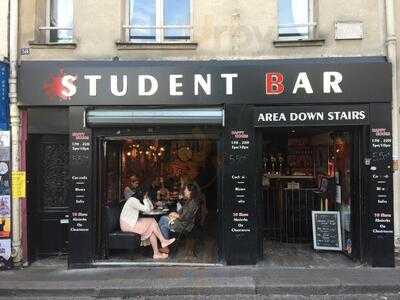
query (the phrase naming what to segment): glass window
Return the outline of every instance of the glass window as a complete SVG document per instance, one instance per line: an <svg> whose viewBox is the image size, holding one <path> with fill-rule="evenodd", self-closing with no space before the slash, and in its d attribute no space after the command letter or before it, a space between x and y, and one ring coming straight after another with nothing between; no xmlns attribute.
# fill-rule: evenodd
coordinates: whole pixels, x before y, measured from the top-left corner
<svg viewBox="0 0 400 300"><path fill-rule="evenodd" d="M165 0L164 5L164 19L166 27L167 26L190 26L190 0ZM165 31L165 39L190 39L190 30L183 28L178 28L168 29L168 27Z"/></svg>
<svg viewBox="0 0 400 300"><path fill-rule="evenodd" d="M73 30L72 32L73 24L73 1L69 0L50 0L49 17L49 23L50 27L57 27L63 29L51 29L49 41L52 42L71 42L73 38Z"/></svg>
<svg viewBox="0 0 400 300"><path fill-rule="evenodd" d="M138 42L161 42L177 40L190 40L191 34L191 0L129 0L129 31L128 40Z"/></svg>
<svg viewBox="0 0 400 300"><path fill-rule="evenodd" d="M129 39L137 41L156 41L156 0L130 0L130 10L129 14L130 18L130 25L141 27L153 27L151 28L139 28L130 30Z"/></svg>
<svg viewBox="0 0 400 300"><path fill-rule="evenodd" d="M279 37L299 38L303 37L308 38L311 26L310 22L309 5L309 0L279 0L278 5L278 16L279 24L278 29L279 33Z"/></svg>

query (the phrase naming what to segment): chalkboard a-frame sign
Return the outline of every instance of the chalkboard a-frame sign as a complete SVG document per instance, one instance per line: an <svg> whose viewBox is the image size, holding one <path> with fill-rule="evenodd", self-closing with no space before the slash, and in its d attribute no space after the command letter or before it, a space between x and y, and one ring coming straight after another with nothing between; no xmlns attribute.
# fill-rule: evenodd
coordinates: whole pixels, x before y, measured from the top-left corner
<svg viewBox="0 0 400 300"><path fill-rule="evenodd" d="M312 211L313 242L313 246L315 250L333 250L342 251L341 227L340 222L340 216L339 212L335 211Z"/></svg>

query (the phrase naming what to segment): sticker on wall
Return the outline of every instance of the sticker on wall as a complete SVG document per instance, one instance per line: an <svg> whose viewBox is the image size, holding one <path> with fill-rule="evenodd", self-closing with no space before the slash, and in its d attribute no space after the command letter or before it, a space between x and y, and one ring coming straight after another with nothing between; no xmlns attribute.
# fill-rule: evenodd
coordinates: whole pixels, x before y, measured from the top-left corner
<svg viewBox="0 0 400 300"><path fill-rule="evenodd" d="M9 149L10 145L10 131L0 131L0 147L8 147Z"/></svg>
<svg viewBox="0 0 400 300"><path fill-rule="evenodd" d="M1 169L3 173L0 172L1 176L8 172L9 168L7 162L11 161L10 160L10 132L8 131L0 131L0 153Z"/></svg>
<svg viewBox="0 0 400 300"><path fill-rule="evenodd" d="M8 175L6 176L0 176L0 195L10 195L10 188L9 177Z"/></svg>
<svg viewBox="0 0 400 300"><path fill-rule="evenodd" d="M8 173L9 167L8 169L8 165L7 163L2 161L1 163L0 161L0 175L6 175L4 174Z"/></svg>
<svg viewBox="0 0 400 300"><path fill-rule="evenodd" d="M8 195L2 195L4 196L0 196L0 218L3 218L10 217L11 212L10 209L10 196Z"/></svg>
<svg viewBox="0 0 400 300"><path fill-rule="evenodd" d="M13 171L12 174L12 190L13 198L25 198L26 196L26 172L24 171Z"/></svg>
<svg viewBox="0 0 400 300"><path fill-rule="evenodd" d="M9 238L10 236L10 234L11 222L9 217L0 217L0 238Z"/></svg>
<svg viewBox="0 0 400 300"><path fill-rule="evenodd" d="M0 239L0 269L2 270L7 269L11 269L12 267L11 248L11 240L9 239Z"/></svg>
<svg viewBox="0 0 400 300"><path fill-rule="evenodd" d="M10 148L8 147L0 147L0 161L10 161Z"/></svg>
<svg viewBox="0 0 400 300"><path fill-rule="evenodd" d="M7 260L11 257L11 240L9 239L3 239L1 240L0 241L0 256Z"/></svg>

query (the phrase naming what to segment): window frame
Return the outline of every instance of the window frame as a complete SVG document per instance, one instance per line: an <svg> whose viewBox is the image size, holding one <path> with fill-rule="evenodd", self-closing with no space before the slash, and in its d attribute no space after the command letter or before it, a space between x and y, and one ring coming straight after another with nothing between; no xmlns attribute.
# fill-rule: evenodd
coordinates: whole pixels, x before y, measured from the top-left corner
<svg viewBox="0 0 400 300"><path fill-rule="evenodd" d="M51 1L53 0L46 0L46 4L45 11L46 9L45 17L46 21L45 26L39 26L39 31L45 31L45 43L52 44L74 44L74 26L70 27L60 26L51 26ZM51 38L51 30L68 30L72 32L72 35L71 40L67 41L56 41L54 42L50 40ZM73 2L72 3L73 9L72 18L72 24L74 24L74 5L73 0L68 0Z"/></svg>
<svg viewBox="0 0 400 300"><path fill-rule="evenodd" d="M315 38L317 23L315 20L315 1L317 0L308 0L308 23L302 24L280 24L279 15L279 5L278 3L277 10L277 32L278 40L281 41L294 41L311 40L315 39ZM308 27L308 31L307 35L303 36L304 35L294 36L284 36L280 35L280 28L288 28L305 27L307 26Z"/></svg>
<svg viewBox="0 0 400 300"><path fill-rule="evenodd" d="M134 44L167 44L188 43L193 43L193 34L194 30L193 21L193 0L189 0L189 25L175 26L170 26L164 25L164 0L155 0L156 18L156 26L135 26L130 23L130 6L131 0L125 0L125 25L123 25L124 37L126 42ZM141 41L130 38L130 31L135 28L140 29L155 29L155 40L146 42ZM189 39L165 39L165 30L175 28L189 29Z"/></svg>

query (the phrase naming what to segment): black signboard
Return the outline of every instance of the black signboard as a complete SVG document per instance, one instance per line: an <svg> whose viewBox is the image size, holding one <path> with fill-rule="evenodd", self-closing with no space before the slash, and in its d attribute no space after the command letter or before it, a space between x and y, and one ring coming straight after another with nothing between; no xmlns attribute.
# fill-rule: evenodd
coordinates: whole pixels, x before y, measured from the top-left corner
<svg viewBox="0 0 400 300"><path fill-rule="evenodd" d="M235 106L227 106L226 113L227 119L225 140L224 187L224 218L226 231L225 236L225 257L228 264L254 264L257 260L257 233L256 222L257 218L254 175L255 163L255 158L254 127L251 126L252 111L243 106Z"/></svg>
<svg viewBox="0 0 400 300"><path fill-rule="evenodd" d="M369 105L316 105L312 106L284 106L276 107L272 106L268 107L257 107L254 111L254 123L256 127L269 127L292 126L314 126L345 125L365 125L369 124Z"/></svg>
<svg viewBox="0 0 400 300"><path fill-rule="evenodd" d="M204 105L238 104L243 103L260 105L290 103L294 104L313 103L346 103L391 102L391 66L382 58L343 58L339 59L321 58L319 59L218 61L67 61L23 61L20 70L19 83L20 105L35 106L112 105Z"/></svg>
<svg viewBox="0 0 400 300"><path fill-rule="evenodd" d="M92 171L91 167L92 159L92 133L90 129L84 128L82 119L84 108L80 107L74 107L70 109L70 184L71 188L70 201L69 243L70 244L69 255L69 265L84 265L91 261L91 244L92 240L91 229L91 219L90 208L92 204L91 191L91 178Z"/></svg>
<svg viewBox="0 0 400 300"><path fill-rule="evenodd" d="M371 174L371 183L370 187L371 195L375 202L373 206L372 217L372 234L379 235L393 236L392 203L391 199L392 193L391 183L392 181L392 138L390 129L386 128L371 128L370 136L371 140L371 159L369 167Z"/></svg>
<svg viewBox="0 0 400 300"><path fill-rule="evenodd" d="M314 249L319 250L335 250L342 251L341 229L340 222L340 216L339 212L333 211L312 211L313 240Z"/></svg>
<svg viewBox="0 0 400 300"><path fill-rule="evenodd" d="M371 121L369 146L370 154L369 160L367 165L368 183L368 235L369 237L368 254L371 258L371 266L390 267L394 266L394 234L393 211L393 188L392 147L391 112L391 107L377 104L371 104Z"/></svg>

